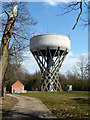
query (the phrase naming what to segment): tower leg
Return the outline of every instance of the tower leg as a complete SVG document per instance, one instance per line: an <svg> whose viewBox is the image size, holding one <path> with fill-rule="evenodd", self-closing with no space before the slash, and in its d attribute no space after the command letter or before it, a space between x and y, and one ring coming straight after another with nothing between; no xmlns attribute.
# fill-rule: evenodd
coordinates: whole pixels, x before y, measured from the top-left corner
<svg viewBox="0 0 90 120"><path fill-rule="evenodd" d="M66 57L67 51L67 49L60 54L60 48L56 49L54 54L52 54L49 48L47 48L46 53L47 54L43 55L42 51L38 50L36 52L32 52L32 53L34 56L41 70L42 78L41 76L41 81L40 90L43 91L62 91L62 89L61 85L59 81L59 70L63 62L65 57Z"/></svg>

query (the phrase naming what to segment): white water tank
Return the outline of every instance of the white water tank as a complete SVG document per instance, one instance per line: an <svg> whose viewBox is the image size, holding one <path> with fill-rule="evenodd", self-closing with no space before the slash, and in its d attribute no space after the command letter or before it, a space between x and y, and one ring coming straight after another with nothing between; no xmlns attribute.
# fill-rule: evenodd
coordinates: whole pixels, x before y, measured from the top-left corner
<svg viewBox="0 0 90 120"><path fill-rule="evenodd" d="M70 38L68 36L56 34L41 34L43 35L38 35L31 38L30 41L30 50L32 51L36 51L37 49L40 50L45 50L48 46L49 49L54 50L58 48L59 46L60 48L60 50L66 50L66 48L69 53L70 49Z"/></svg>

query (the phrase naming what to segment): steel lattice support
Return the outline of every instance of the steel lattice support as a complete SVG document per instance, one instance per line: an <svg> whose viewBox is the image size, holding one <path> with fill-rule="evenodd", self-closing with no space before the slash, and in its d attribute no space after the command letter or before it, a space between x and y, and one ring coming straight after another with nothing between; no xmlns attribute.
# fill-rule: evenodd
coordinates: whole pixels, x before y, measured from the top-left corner
<svg viewBox="0 0 90 120"><path fill-rule="evenodd" d="M66 57L67 53L67 49L62 51L62 53L59 52L61 52L59 46L55 51L54 49L54 54L52 54L52 50L51 50L48 48L46 49L44 55L43 52L37 49L37 51L32 51L32 53L34 56L41 70L42 77L41 80L40 90L43 91L62 91L62 89L61 85L59 81L59 70L63 62L65 57Z"/></svg>

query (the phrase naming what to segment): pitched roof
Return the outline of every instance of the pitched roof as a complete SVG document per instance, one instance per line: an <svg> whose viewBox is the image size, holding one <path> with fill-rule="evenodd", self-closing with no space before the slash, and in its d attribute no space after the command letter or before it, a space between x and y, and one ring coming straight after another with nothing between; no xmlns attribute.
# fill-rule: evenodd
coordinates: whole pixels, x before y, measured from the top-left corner
<svg viewBox="0 0 90 120"><path fill-rule="evenodd" d="M22 86L25 86L18 80L12 85L10 86L14 86L18 84Z"/></svg>

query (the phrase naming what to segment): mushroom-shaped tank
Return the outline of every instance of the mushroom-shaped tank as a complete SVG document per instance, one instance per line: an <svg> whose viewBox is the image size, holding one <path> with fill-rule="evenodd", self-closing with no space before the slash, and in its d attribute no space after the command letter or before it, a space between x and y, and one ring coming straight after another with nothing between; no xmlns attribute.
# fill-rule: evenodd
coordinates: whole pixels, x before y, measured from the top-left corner
<svg viewBox="0 0 90 120"><path fill-rule="evenodd" d="M60 50L66 50L66 48L68 52L70 49L70 38L64 35L52 34L41 34L43 35L38 35L31 38L30 45L30 50L32 51L36 51L38 49L39 50L43 50L47 48L47 47L52 50L57 49L59 46Z"/></svg>
<svg viewBox="0 0 90 120"><path fill-rule="evenodd" d="M52 34L44 34L42 35L38 35L31 38L30 43L30 49L40 68L42 75L40 89L42 91L59 91L57 90L61 91L62 89L62 88L58 80L59 76L59 70L65 57L70 50L70 38L66 36L62 35Z"/></svg>

